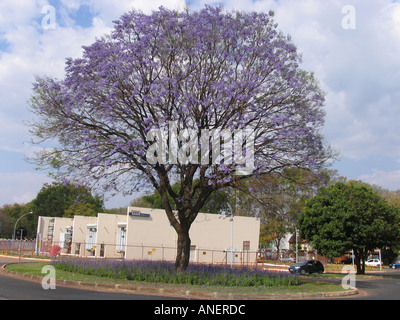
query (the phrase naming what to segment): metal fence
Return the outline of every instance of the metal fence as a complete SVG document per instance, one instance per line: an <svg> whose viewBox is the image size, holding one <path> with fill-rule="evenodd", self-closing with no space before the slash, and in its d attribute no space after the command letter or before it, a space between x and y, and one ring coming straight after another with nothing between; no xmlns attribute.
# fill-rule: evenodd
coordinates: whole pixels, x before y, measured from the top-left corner
<svg viewBox="0 0 400 320"><path fill-rule="evenodd" d="M278 251L270 250L260 250L259 255L259 261L270 261L278 263L294 263L303 260L317 260L321 261L324 265L328 263L328 258L324 256L319 255L316 251L303 251L283 250Z"/></svg>
<svg viewBox="0 0 400 320"><path fill-rule="evenodd" d="M108 243L64 242L59 242L47 240L40 241L34 240L20 240L0 239L0 254L20 254L26 256L53 256L64 255L82 257L113 258L133 260L175 261L177 248L173 246L138 244L120 245ZM262 266L266 263L271 262L278 264L296 263L296 252L287 250L275 251L264 250L256 251L234 249L234 251L205 248L200 248L192 246L190 254L190 262L196 263L229 265L240 266ZM297 261L312 259L316 259L326 265L329 260L325 257L312 252L297 251Z"/></svg>
<svg viewBox="0 0 400 320"><path fill-rule="evenodd" d="M114 258L133 260L175 261L177 248L173 246L138 244L125 244L123 246L111 243L61 242L43 240L38 242L35 251L38 255L46 256L59 255L65 255L81 257ZM190 253L190 262L209 264L222 264L240 266L246 265L251 266L256 265L259 255L259 251L242 250L234 249L233 251L229 250L224 250L205 248L200 248L192 245Z"/></svg>
<svg viewBox="0 0 400 320"><path fill-rule="evenodd" d="M36 250L36 240L28 240L6 239L0 239L0 253L3 254L13 254L30 255L34 255Z"/></svg>

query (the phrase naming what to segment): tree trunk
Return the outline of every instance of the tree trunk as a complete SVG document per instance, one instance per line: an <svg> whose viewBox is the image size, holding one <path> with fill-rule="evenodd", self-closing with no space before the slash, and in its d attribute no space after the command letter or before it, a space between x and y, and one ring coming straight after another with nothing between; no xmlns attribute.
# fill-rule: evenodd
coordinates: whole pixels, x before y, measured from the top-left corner
<svg viewBox="0 0 400 320"><path fill-rule="evenodd" d="M191 241L189 235L189 227L183 227L181 224L181 229L177 232L178 236L177 245L177 254L175 264L175 270L178 272L185 271L189 263L190 255L190 251Z"/></svg>
<svg viewBox="0 0 400 320"><path fill-rule="evenodd" d="M355 255L355 261L357 272L357 274L363 274L362 272L361 261L360 257L356 254Z"/></svg>
<svg viewBox="0 0 400 320"><path fill-rule="evenodd" d="M275 242L277 249L277 261L281 260L280 259L280 243L281 239L280 238L276 238L276 244Z"/></svg>
<svg viewBox="0 0 400 320"><path fill-rule="evenodd" d="M203 206L208 197L211 193L214 190L208 186L205 189L201 190L195 205L192 205L192 193L193 177L195 170L190 174L191 178L184 181L188 184L186 185L182 183L181 186L183 192L183 196L175 193L171 187L168 179L168 175L162 172L160 174L160 186L158 189L169 221L171 225L176 231L178 236L177 245L177 253L175 263L175 271L180 272L186 270L189 263L191 242L189 232L191 225L197 217L199 211ZM172 197L177 207L177 214L173 212L168 196L169 195Z"/></svg>
<svg viewBox="0 0 400 320"><path fill-rule="evenodd" d="M363 274L365 274L365 263L366 255L364 252L364 250L354 250L355 259L355 263L357 268L357 273L358 275Z"/></svg>

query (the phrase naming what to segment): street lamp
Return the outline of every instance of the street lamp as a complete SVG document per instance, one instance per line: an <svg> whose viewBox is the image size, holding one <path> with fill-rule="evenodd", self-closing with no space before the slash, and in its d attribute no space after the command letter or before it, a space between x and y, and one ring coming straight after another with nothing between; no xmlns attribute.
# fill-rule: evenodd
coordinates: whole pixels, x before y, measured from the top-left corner
<svg viewBox="0 0 400 320"><path fill-rule="evenodd" d="M28 212L30 213L27 213L23 215L19 218L17 220L14 226L13 236L13 240L15 240L15 236L16 228L18 221L25 216L31 214L33 214L33 212Z"/></svg>
<svg viewBox="0 0 400 320"><path fill-rule="evenodd" d="M232 210L231 217L230 222L231 220L231 254L230 265L231 269L233 268L234 252L234 216L237 215L238 215L238 191L236 188L235 193L235 211Z"/></svg>
<svg viewBox="0 0 400 320"><path fill-rule="evenodd" d="M25 216L31 214L33 214L33 212L28 212L30 213L27 213L23 215L19 218L17 220L14 226L13 236L13 240L15 240L15 236L16 228L18 221ZM20 263L21 257L21 241L19 243L19 258L18 263ZM22 240L22 231L21 234L21 238L20 240Z"/></svg>

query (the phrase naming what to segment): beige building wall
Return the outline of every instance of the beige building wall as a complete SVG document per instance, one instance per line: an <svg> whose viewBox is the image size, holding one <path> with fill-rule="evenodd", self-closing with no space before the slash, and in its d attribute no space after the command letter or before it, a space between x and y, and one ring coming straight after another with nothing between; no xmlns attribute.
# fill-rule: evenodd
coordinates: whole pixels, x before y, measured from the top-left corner
<svg viewBox="0 0 400 320"><path fill-rule="evenodd" d="M57 245L61 247L61 253L70 253L71 247L71 243L72 239L71 236L72 234L73 218L62 218L58 217L55 219L54 226L53 241L53 245Z"/></svg>
<svg viewBox="0 0 400 320"><path fill-rule="evenodd" d="M126 228L127 215L120 215L99 213L97 219L97 232L95 256L98 257L116 258L120 258L124 256L123 250L117 250L117 240L118 232L121 232L122 227L125 226Z"/></svg>
<svg viewBox="0 0 400 320"><path fill-rule="evenodd" d="M191 243L192 247L191 254L191 261L200 262L211 262L240 263L250 263L256 261L259 244L260 220L252 217L236 216L232 220L230 216L214 214L199 213L190 230Z"/></svg>
<svg viewBox="0 0 400 320"><path fill-rule="evenodd" d="M37 233L38 233L38 251L40 243L48 240L48 246L59 245L63 248L61 253L85 257L90 256L112 258L121 258L143 260L164 260L175 261L176 254L177 233L170 224L164 210L133 207L128 207L127 215L119 215L99 213L97 217L77 216L70 218L39 217ZM227 263L242 264L252 263L256 261L259 242L260 220L255 218L238 216L234 217L233 222L229 216L213 214L199 213L190 230L191 246L190 261L201 263ZM72 230L72 239L66 234Z"/></svg>
<svg viewBox="0 0 400 320"><path fill-rule="evenodd" d="M223 215L199 213L190 230L191 246L191 262L208 263L249 263L256 261L259 242L260 220L255 218L238 216L234 217L233 224L230 217ZM127 244L126 259L174 260L176 256L176 248L177 236L176 232L170 224L164 210L133 207L128 207L127 226ZM129 215L133 211L137 213L134 215ZM144 217L140 214L149 215ZM231 249L232 245L233 239L233 250Z"/></svg>
<svg viewBox="0 0 400 320"><path fill-rule="evenodd" d="M158 209L141 208L133 207L128 207L127 218L127 247L125 255L125 259L164 260L173 260L176 255L176 248L177 234L169 222L164 210ZM149 216L129 215L133 210L145 214L149 214Z"/></svg>
<svg viewBox="0 0 400 320"><path fill-rule="evenodd" d="M54 227L55 217L51 217L39 216L38 219L37 232L37 236L41 238L38 238L43 241L48 241L46 240L52 241L53 239L53 233ZM51 224L51 220L53 221L51 229L49 228Z"/></svg>
<svg viewBox="0 0 400 320"><path fill-rule="evenodd" d="M49 252L52 245L53 239L53 233L54 227L55 217L51 217L39 216L38 219L37 231L36 240L36 253L40 254L45 253L45 254Z"/></svg>
<svg viewBox="0 0 400 320"><path fill-rule="evenodd" d="M75 215L73 219L73 232L72 241L71 254L73 254L84 257L89 256L93 256L95 253L96 247L95 243L96 241L95 234L92 242L93 246L87 243L87 234L91 227L97 229L97 217L89 216L81 216Z"/></svg>
<svg viewBox="0 0 400 320"><path fill-rule="evenodd" d="M72 232L73 218L51 217L38 216L37 237L37 251L44 251L48 252L51 246L56 245L60 246L62 248L61 253L69 253L70 238L66 235Z"/></svg>

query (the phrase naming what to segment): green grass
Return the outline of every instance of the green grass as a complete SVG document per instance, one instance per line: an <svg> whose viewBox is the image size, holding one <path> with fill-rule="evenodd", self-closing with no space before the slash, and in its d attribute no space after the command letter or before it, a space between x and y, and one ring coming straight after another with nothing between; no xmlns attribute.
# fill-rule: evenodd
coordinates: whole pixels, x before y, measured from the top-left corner
<svg viewBox="0 0 400 320"><path fill-rule="evenodd" d="M94 283L105 284L118 284L136 286L147 286L153 288L172 288L175 290L185 292L186 290L202 292L234 293L239 294L255 294L259 295L264 294L286 294L303 293L338 292L345 291L341 285L315 281L310 278L306 281L302 281L300 285L294 286L264 287L233 287L207 286L198 286L182 284L168 284L152 283L122 279L115 279L81 274L74 272L56 270L56 278L61 279ZM49 263L29 263L11 264L6 267L8 269L16 272L32 274L32 275L45 276L41 272L42 268Z"/></svg>

